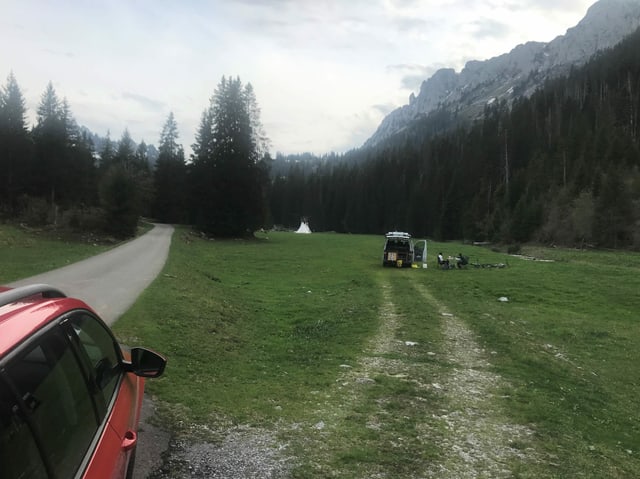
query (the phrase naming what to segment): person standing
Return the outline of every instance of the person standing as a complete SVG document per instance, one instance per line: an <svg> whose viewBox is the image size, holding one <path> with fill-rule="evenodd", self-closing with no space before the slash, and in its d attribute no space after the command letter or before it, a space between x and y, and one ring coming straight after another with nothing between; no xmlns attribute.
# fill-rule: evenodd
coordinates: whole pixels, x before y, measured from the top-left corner
<svg viewBox="0 0 640 479"><path fill-rule="evenodd" d="M445 260L441 251L437 256L438 266L443 269L448 269L449 267L449 260L447 259Z"/></svg>

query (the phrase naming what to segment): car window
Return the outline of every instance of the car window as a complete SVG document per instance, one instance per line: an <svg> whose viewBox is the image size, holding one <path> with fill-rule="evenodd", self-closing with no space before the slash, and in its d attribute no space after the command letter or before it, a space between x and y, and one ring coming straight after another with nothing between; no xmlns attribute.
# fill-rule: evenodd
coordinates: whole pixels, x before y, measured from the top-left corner
<svg viewBox="0 0 640 479"><path fill-rule="evenodd" d="M47 477L46 471L33 436L19 407L17 398L12 392L6 382L0 380L0 476L4 479L21 479L31 478L38 479Z"/></svg>
<svg viewBox="0 0 640 479"><path fill-rule="evenodd" d="M80 367L74 350L60 328L55 328L48 332L7 364L5 371L22 399L25 419L33 425L34 430L41 442L45 459L51 466L57 477L73 477L84 457L98 428L96 413L87 385L87 379ZM25 449L30 441L25 440Z"/></svg>
<svg viewBox="0 0 640 479"><path fill-rule="evenodd" d="M122 371L120 349L113 337L101 321L86 313L77 313L70 318L74 338L76 343L85 354L89 364L90 373L95 384L95 392L103 413L109 404L114 394Z"/></svg>

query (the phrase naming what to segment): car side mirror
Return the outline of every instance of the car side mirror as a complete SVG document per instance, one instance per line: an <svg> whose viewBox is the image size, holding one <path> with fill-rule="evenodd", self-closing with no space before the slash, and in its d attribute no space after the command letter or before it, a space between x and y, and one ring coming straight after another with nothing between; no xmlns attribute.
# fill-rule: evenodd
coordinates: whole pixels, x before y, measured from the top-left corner
<svg viewBox="0 0 640 479"><path fill-rule="evenodd" d="M148 378L155 378L161 376L166 366L166 359L162 356L152 351L145 348L136 347L131 349L131 362L124 361L124 365L127 372L132 372L138 376Z"/></svg>

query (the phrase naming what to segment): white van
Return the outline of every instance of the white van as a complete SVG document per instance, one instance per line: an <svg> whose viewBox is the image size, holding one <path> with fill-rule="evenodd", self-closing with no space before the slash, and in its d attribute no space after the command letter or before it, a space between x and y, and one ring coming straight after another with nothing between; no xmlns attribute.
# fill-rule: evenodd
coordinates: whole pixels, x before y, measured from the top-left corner
<svg viewBox="0 0 640 479"><path fill-rule="evenodd" d="M385 238L385 243L383 253L382 266L410 267L415 263L421 263L426 264L427 250L426 240L421 240L413 242L409 233L395 231L386 233Z"/></svg>

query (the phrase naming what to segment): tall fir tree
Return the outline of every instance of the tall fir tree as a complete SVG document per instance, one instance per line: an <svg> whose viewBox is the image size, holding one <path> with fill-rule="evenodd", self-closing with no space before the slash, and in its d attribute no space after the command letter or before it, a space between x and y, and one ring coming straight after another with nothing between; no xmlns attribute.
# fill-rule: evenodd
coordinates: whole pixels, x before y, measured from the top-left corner
<svg viewBox="0 0 640 479"><path fill-rule="evenodd" d="M270 141L266 135L264 128L261 122L261 111L255 95L255 92L250 82L246 84L243 93L249 116L255 155L255 161L259 161L269 154Z"/></svg>
<svg viewBox="0 0 640 479"><path fill-rule="evenodd" d="M128 129L125 129L119 142L114 157L113 162L128 171L133 171L136 166L135 156L136 148L135 142L132 139Z"/></svg>
<svg viewBox="0 0 640 479"><path fill-rule="evenodd" d="M249 95L239 78L233 79L223 77L211 99L208 110L204 112L194 147L192 177L194 217L198 227L208 234L216 236L238 237L250 235L264 222L264 175L259 165L260 152L254 127L259 124L257 102L251 103L254 98L251 92Z"/></svg>
<svg viewBox="0 0 640 479"><path fill-rule="evenodd" d="M85 205L93 203L97 200L96 189L97 189L94 152L93 143L87 136L82 134L72 113L68 100L64 98L61 105L61 128L64 141L64 151L60 165L62 177L59 181L59 188L64 189L58 194L68 207Z"/></svg>
<svg viewBox="0 0 640 479"><path fill-rule="evenodd" d="M0 91L0 169L2 173L0 183L0 214L4 213L9 216L15 215L17 211L17 200L19 196L27 191L33 152L31 137L27 125L26 103L13 73L10 73L5 86Z"/></svg>
<svg viewBox="0 0 640 479"><path fill-rule="evenodd" d="M66 141L63 120L62 104L51 82L49 82L37 109L37 123L33 132L35 147L35 161L33 174L32 195L46 198L53 206L57 200L57 195L60 191L60 184L64 160Z"/></svg>
<svg viewBox="0 0 640 479"><path fill-rule="evenodd" d="M109 168L112 164L115 156L115 150L113 141L111 140L110 131L107 131L107 135L102 149L99 153L99 163L98 167L101 174L104 174Z"/></svg>
<svg viewBox="0 0 640 479"><path fill-rule="evenodd" d="M153 215L160 221L172 223L186 222L187 205L186 176L187 172L183 147L178 142L178 127L173 112L171 112L164 125L160 136L159 153L154 174L154 191L155 195L153 207Z"/></svg>

